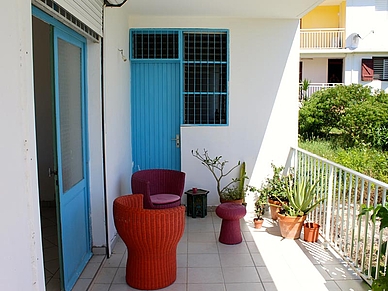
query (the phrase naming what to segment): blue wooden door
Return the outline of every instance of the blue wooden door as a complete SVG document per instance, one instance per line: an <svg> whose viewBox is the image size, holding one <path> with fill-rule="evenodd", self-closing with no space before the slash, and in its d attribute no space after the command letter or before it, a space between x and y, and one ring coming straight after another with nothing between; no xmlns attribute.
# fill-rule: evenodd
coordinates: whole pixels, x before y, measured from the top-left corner
<svg viewBox="0 0 388 291"><path fill-rule="evenodd" d="M91 256L91 247L89 213L89 198L86 165L86 134L85 111L85 48L86 44L83 38L78 38L58 28L54 28L54 68L55 90L56 141L58 176L58 194L60 222L60 244L62 266L63 286L66 291L71 290Z"/></svg>
<svg viewBox="0 0 388 291"><path fill-rule="evenodd" d="M139 63L133 62L131 66L132 85L132 131L133 163L133 171L155 168L160 168L180 170L180 110L180 66L178 62L151 62Z"/></svg>

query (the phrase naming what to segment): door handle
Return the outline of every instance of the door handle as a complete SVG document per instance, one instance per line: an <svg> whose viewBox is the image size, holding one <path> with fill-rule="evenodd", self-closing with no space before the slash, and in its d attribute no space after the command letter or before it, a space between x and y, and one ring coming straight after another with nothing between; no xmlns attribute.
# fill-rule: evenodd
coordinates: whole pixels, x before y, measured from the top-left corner
<svg viewBox="0 0 388 291"><path fill-rule="evenodd" d="M54 176L58 174L58 171L54 170L49 167L48 170L48 177L52 178L50 177Z"/></svg>
<svg viewBox="0 0 388 291"><path fill-rule="evenodd" d="M176 148L179 148L180 146L180 135L178 134L176 134L176 137L170 140L174 140L176 144Z"/></svg>

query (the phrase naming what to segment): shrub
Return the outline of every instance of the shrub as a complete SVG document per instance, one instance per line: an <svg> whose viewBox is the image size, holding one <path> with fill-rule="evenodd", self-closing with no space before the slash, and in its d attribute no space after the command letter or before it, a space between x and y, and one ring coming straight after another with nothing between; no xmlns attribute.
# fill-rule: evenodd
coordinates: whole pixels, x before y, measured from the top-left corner
<svg viewBox="0 0 388 291"><path fill-rule="evenodd" d="M388 98L377 98L376 95L370 95L367 99L362 102L350 104L345 113L341 118L337 126L342 129L343 138L346 146L368 144L375 148L386 149L388 144ZM377 93L380 95L386 95L386 93Z"/></svg>
<svg viewBox="0 0 388 291"><path fill-rule="evenodd" d="M375 149L364 147L356 147L344 149L333 146L333 143L329 141L313 140L315 141L305 141L299 142L299 146L304 149L325 158L349 168L384 182L388 184L388 153Z"/></svg>
<svg viewBox="0 0 388 291"><path fill-rule="evenodd" d="M303 103L299 113L299 134L303 139L322 138L328 139L331 133L336 129L340 134L336 136L338 141L342 147L349 147L361 145L369 145L376 148L384 150L388 150L388 95L383 91L378 91L372 92L371 87L364 87L358 84L354 84L346 86L341 85L319 91L315 93L307 100Z"/></svg>

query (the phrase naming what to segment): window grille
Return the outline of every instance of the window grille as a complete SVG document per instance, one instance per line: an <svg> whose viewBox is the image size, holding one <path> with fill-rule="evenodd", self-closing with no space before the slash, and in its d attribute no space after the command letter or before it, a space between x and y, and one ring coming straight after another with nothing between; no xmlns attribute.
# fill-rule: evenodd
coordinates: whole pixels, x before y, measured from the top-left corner
<svg viewBox="0 0 388 291"><path fill-rule="evenodd" d="M185 32L184 38L184 124L227 124L227 79L228 75L227 56L227 34L218 32Z"/></svg>
<svg viewBox="0 0 388 291"><path fill-rule="evenodd" d="M183 124L199 124L204 125L227 124L228 78L228 35L226 31L204 30L205 31L193 30L155 30L133 29L131 32L131 60L138 62L147 62L153 60L167 61L172 60L180 62L182 70L181 74L182 84L183 110Z"/></svg>
<svg viewBox="0 0 388 291"><path fill-rule="evenodd" d="M178 31L173 31L170 32L166 31L151 31L147 32L141 31L134 31L132 34L132 59L178 59L179 55L179 42Z"/></svg>

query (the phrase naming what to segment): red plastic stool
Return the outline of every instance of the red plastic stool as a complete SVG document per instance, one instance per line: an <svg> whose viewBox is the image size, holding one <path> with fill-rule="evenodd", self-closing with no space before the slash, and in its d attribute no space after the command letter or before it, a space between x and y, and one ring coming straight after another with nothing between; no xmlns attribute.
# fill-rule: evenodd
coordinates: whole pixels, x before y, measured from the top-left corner
<svg viewBox="0 0 388 291"><path fill-rule="evenodd" d="M216 213L222 220L221 229L219 237L219 241L222 243L231 245L232 244L238 244L242 242L242 238L240 226L240 219L245 216L246 212L245 206L239 204L229 203L223 203L216 207Z"/></svg>

